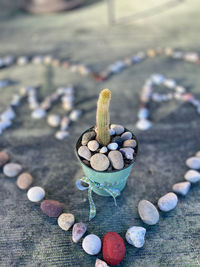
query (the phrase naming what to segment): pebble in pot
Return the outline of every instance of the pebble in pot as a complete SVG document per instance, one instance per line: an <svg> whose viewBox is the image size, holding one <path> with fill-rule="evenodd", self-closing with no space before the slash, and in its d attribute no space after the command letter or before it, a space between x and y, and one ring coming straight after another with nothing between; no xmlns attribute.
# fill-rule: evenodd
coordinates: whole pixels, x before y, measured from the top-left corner
<svg viewBox="0 0 200 267"><path fill-rule="evenodd" d="M142 227L136 226L132 226L134 227L129 228L126 233L126 236L125 236L128 243L138 248L144 247L143 246L145 242L145 239L146 229Z"/></svg>
<svg viewBox="0 0 200 267"><path fill-rule="evenodd" d="M200 157L191 157L186 160L186 164L189 168L194 169L200 169Z"/></svg>
<svg viewBox="0 0 200 267"><path fill-rule="evenodd" d="M123 141L128 140L130 140L132 137L132 133L130 132L126 132L122 134L121 137Z"/></svg>
<svg viewBox="0 0 200 267"><path fill-rule="evenodd" d="M121 148L120 151L126 158L127 159L132 160L133 158L134 153L134 149L130 148Z"/></svg>
<svg viewBox="0 0 200 267"><path fill-rule="evenodd" d="M9 160L9 157L7 153L3 151L1 151L0 154L0 167L1 167L6 164Z"/></svg>
<svg viewBox="0 0 200 267"><path fill-rule="evenodd" d="M78 155L83 158L89 161L90 161L91 155L91 153L87 146L81 146L78 150Z"/></svg>
<svg viewBox="0 0 200 267"><path fill-rule="evenodd" d="M135 140L131 139L132 140L127 140L123 142L123 147L128 147L135 148L137 144Z"/></svg>
<svg viewBox="0 0 200 267"><path fill-rule="evenodd" d="M17 182L16 182L18 187L23 190L25 190L29 188L33 181L33 177L28 173L23 173L17 178Z"/></svg>
<svg viewBox="0 0 200 267"><path fill-rule="evenodd" d="M116 137L112 138L112 143L116 143L119 145L117 146L122 146L123 142L123 139L119 136L114 136Z"/></svg>
<svg viewBox="0 0 200 267"><path fill-rule="evenodd" d="M120 151L110 151L108 155L109 160L110 158L111 165L112 163L113 168L118 170L123 169L124 165L124 162L123 157Z"/></svg>
<svg viewBox="0 0 200 267"><path fill-rule="evenodd" d="M74 224L72 231L72 241L75 243L77 243L82 237L85 233L87 229L87 228L86 224L85 224L81 222Z"/></svg>
<svg viewBox="0 0 200 267"><path fill-rule="evenodd" d="M95 267L109 267L106 262L103 261L99 259L97 259L95 265Z"/></svg>
<svg viewBox="0 0 200 267"><path fill-rule="evenodd" d="M174 184L172 188L173 192L174 192L183 196L187 195L187 193L188 193L191 186L191 183L189 182L182 182Z"/></svg>
<svg viewBox="0 0 200 267"><path fill-rule="evenodd" d="M82 243L82 247L87 254L92 255L96 255L100 252L101 248L101 240L97 235L91 234L89 235L88 235L84 238Z"/></svg>
<svg viewBox="0 0 200 267"><path fill-rule="evenodd" d="M87 145L89 149L89 150L94 152L95 151L99 148L99 144L96 140L93 140L89 141Z"/></svg>
<svg viewBox="0 0 200 267"><path fill-rule="evenodd" d="M38 202L42 200L45 196L45 192L43 188L38 186L37 186L30 188L27 193L27 195L28 199L32 202Z"/></svg>
<svg viewBox="0 0 200 267"><path fill-rule="evenodd" d="M68 231L74 223L75 222L75 218L73 214L69 213L62 213L58 218L58 224L61 229L65 231Z"/></svg>
<svg viewBox="0 0 200 267"><path fill-rule="evenodd" d="M115 124L113 124L109 127L114 130L116 135L121 135L124 131L124 127L121 125Z"/></svg>
<svg viewBox="0 0 200 267"><path fill-rule="evenodd" d="M170 192L163 196L158 200L158 206L161 211L167 212L172 210L177 206L178 200L177 195L172 192Z"/></svg>
<svg viewBox="0 0 200 267"><path fill-rule="evenodd" d="M90 140L94 139L96 135L95 131L89 131L91 132L87 132L83 134L82 138L82 142L81 142L83 146L87 145Z"/></svg>
<svg viewBox="0 0 200 267"><path fill-rule="evenodd" d="M104 171L109 167L110 163L109 159L108 158L108 157L103 154L99 153L97 153L93 155L90 160L91 167L95 170L100 171Z"/></svg>
<svg viewBox="0 0 200 267"><path fill-rule="evenodd" d="M124 242L120 235L115 232L108 232L104 235L103 240L103 246L102 250L103 254L103 259L110 265L118 265L123 259L125 255L125 251L126 251Z"/></svg>
<svg viewBox="0 0 200 267"><path fill-rule="evenodd" d="M9 163L5 165L4 164L3 170L4 174L8 177L14 177L18 175L22 170L22 166L20 164L14 163Z"/></svg>
<svg viewBox="0 0 200 267"><path fill-rule="evenodd" d="M185 173L184 177L186 180L192 183L196 183L196 182L200 181L200 173L197 171L193 170L189 170Z"/></svg>
<svg viewBox="0 0 200 267"><path fill-rule="evenodd" d="M108 150L106 146L104 146L100 149L100 153L105 154L103 153L107 153Z"/></svg>
<svg viewBox="0 0 200 267"><path fill-rule="evenodd" d="M58 127L60 123L61 119L60 116L55 114L52 114L48 116L47 121L49 125L49 126L54 127Z"/></svg>
<svg viewBox="0 0 200 267"><path fill-rule="evenodd" d="M41 203L40 207L44 214L45 213L47 216L52 217L57 217L62 213L63 209L63 204L55 200L43 200Z"/></svg>
<svg viewBox="0 0 200 267"><path fill-rule="evenodd" d="M138 211L139 215L143 222L149 225L155 225L159 220L159 215L158 211L154 205L150 202L146 200L141 200L138 205Z"/></svg>
<svg viewBox="0 0 200 267"><path fill-rule="evenodd" d="M114 142L114 143L107 144L109 145L107 146L109 150L116 150L118 148L118 144Z"/></svg>

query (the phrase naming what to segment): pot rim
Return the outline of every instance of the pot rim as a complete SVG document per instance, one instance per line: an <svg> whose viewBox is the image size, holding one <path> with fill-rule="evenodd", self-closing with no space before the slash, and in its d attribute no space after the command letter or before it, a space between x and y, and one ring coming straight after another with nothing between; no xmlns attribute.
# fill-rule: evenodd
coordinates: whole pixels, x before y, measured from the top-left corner
<svg viewBox="0 0 200 267"><path fill-rule="evenodd" d="M82 133L80 137L78 139L75 146L75 152L76 156L81 163L82 164L86 167L90 169L95 172L100 173L114 173L122 171L128 168L135 163L138 152L138 142L137 138L132 131L124 127L125 131L127 131L131 132L133 136L136 141L137 144L135 148L134 147L135 153L133 154L136 154L134 158L130 164L122 169L118 170L106 171L97 171L85 164L81 159L78 154L78 146L81 142L81 141L83 134L92 130L94 130L94 127L96 126L93 126L91 127Z"/></svg>

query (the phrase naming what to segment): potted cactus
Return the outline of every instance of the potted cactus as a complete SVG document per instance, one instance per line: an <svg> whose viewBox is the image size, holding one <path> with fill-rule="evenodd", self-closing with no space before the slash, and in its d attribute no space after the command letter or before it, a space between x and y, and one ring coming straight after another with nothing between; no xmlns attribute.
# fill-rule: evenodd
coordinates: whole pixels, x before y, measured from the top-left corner
<svg viewBox="0 0 200 267"><path fill-rule="evenodd" d="M88 189L88 193L90 205L90 220L96 215L96 211L94 203L92 199L92 191L101 196L111 196L115 199L125 187L127 179L130 173L137 155L138 147L138 143L134 134L123 126L116 124L110 124L109 106L111 98L111 93L109 89L105 89L100 92L97 104L96 121L96 125L87 130L81 135L76 144L76 153L85 174L85 177L81 178L77 183L77 187L81 190ZM81 184L81 182L85 182L88 186L84 188Z"/></svg>

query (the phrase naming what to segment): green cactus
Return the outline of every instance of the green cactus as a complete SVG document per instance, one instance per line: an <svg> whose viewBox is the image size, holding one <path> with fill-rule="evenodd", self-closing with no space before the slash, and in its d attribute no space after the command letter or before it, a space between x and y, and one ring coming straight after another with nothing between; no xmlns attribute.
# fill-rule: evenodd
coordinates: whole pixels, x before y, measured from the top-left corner
<svg viewBox="0 0 200 267"><path fill-rule="evenodd" d="M96 122L97 140L100 144L105 146L109 144L110 140L110 136L109 127L110 121L109 106L111 97L111 93L109 89L105 89L101 91L97 104Z"/></svg>

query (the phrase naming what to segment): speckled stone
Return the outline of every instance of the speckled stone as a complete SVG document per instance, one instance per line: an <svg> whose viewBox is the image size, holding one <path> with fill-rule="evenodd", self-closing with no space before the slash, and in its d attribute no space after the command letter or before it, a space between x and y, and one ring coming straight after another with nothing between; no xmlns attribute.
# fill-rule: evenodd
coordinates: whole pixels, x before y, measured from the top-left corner
<svg viewBox="0 0 200 267"><path fill-rule="evenodd" d="M99 147L99 143L95 140L90 140L92 141L89 141L87 145L89 149L89 150L94 152L95 150L96 152Z"/></svg>
<svg viewBox="0 0 200 267"><path fill-rule="evenodd" d="M188 193L191 186L191 183L189 182L182 182L174 184L172 188L173 192L174 192L176 193L184 196L188 194L186 193Z"/></svg>
<svg viewBox="0 0 200 267"><path fill-rule="evenodd" d="M38 186L34 186L36 187L32 187L28 190L27 195L28 199L32 202L38 202L42 200L45 196L45 192L43 188Z"/></svg>
<svg viewBox="0 0 200 267"><path fill-rule="evenodd" d="M90 161L92 153L91 155L91 153L87 146L81 146L78 150L78 155L83 158L89 161Z"/></svg>
<svg viewBox="0 0 200 267"><path fill-rule="evenodd" d="M87 145L87 144L90 140L94 139L96 135L95 131L89 131L91 132L87 132L83 134L82 138L82 142L81 142L83 146Z"/></svg>
<svg viewBox="0 0 200 267"><path fill-rule="evenodd" d="M87 235L84 239L82 243L82 247L87 254L92 255L96 255L100 252L101 248L101 239L97 236L93 234L89 234L91 235Z"/></svg>
<svg viewBox="0 0 200 267"><path fill-rule="evenodd" d="M168 193L161 197L158 201L158 206L161 211L167 212L172 210L177 206L178 200L178 199L175 193L171 192Z"/></svg>
<svg viewBox="0 0 200 267"><path fill-rule="evenodd" d="M9 160L9 157L7 153L3 151L0 151L0 167L4 166Z"/></svg>
<svg viewBox="0 0 200 267"><path fill-rule="evenodd" d="M18 175L19 175L19 174L22 170L22 166L20 164L14 163L6 163L8 164L4 165L3 169L3 173L8 177L14 177Z"/></svg>
<svg viewBox="0 0 200 267"><path fill-rule="evenodd" d="M75 222L75 218L73 214L69 213L62 213L58 218L58 224L62 230L67 231L69 230L74 223Z"/></svg>
<svg viewBox="0 0 200 267"><path fill-rule="evenodd" d="M109 127L114 130L116 135L121 135L124 131L124 127L121 125L115 124L113 124Z"/></svg>
<svg viewBox="0 0 200 267"><path fill-rule="evenodd" d="M132 133L130 132L124 132L121 136L121 137L123 141L128 140L130 140L132 137Z"/></svg>
<svg viewBox="0 0 200 267"><path fill-rule="evenodd" d="M120 151L114 150L116 151L110 151L108 155L108 159L109 158L111 163L113 167L113 168L118 170L123 169L124 165L124 162L123 157Z"/></svg>
<svg viewBox="0 0 200 267"><path fill-rule="evenodd" d="M144 227L134 226L132 227L130 227L127 231L125 236L128 243L138 248L144 247L143 246L145 242L145 238L146 230Z"/></svg>
<svg viewBox="0 0 200 267"><path fill-rule="evenodd" d="M159 220L159 215L158 211L154 205L150 202L146 200L141 200L138 205L138 212L143 222L149 225L155 225Z"/></svg>
<svg viewBox="0 0 200 267"><path fill-rule="evenodd" d="M186 164L189 168L194 169L200 169L200 157L191 157L186 160Z"/></svg>
<svg viewBox="0 0 200 267"><path fill-rule="evenodd" d="M75 243L77 243L82 237L85 233L87 229L87 225L82 222L80 222L75 224L74 225L72 231L72 241Z"/></svg>
<svg viewBox="0 0 200 267"><path fill-rule="evenodd" d="M186 180L192 183L196 183L196 182L200 181L200 172L199 172L195 170L189 170L185 173L184 177Z"/></svg>
<svg viewBox="0 0 200 267"><path fill-rule="evenodd" d="M99 259L96 259L95 267L109 267L106 262L103 261Z"/></svg>
<svg viewBox="0 0 200 267"><path fill-rule="evenodd" d="M91 158L90 161L90 163L92 168L98 171L104 171L109 167L110 163L108 157L106 155L99 153L94 154Z"/></svg>
<svg viewBox="0 0 200 267"><path fill-rule="evenodd" d="M25 190L29 188L33 181L33 177L28 173L22 173L19 177L18 175L17 181L16 183L19 188L23 190Z"/></svg>
<svg viewBox="0 0 200 267"><path fill-rule="evenodd" d="M43 200L41 203L40 207L43 213L44 213L48 216L51 217L57 217L62 213L63 209L63 204L58 201L54 200Z"/></svg>
<svg viewBox="0 0 200 267"><path fill-rule="evenodd" d="M125 140L123 143L123 147L128 147L135 148L137 144L135 140L131 139L132 140Z"/></svg>

